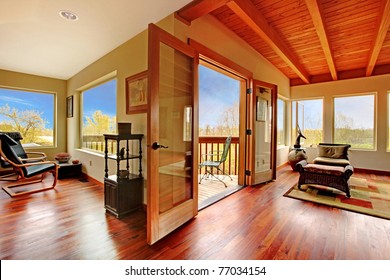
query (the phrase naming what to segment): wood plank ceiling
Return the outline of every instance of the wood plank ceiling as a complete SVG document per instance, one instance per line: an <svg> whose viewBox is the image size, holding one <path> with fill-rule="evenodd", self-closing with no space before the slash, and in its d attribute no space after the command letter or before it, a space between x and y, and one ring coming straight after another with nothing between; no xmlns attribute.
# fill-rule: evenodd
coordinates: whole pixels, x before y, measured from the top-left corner
<svg viewBox="0 0 390 280"><path fill-rule="evenodd" d="M194 20L206 14L211 14L245 41L274 65L290 79L290 85L297 85L385 74L390 74L390 0L196 0L176 12L177 17L189 24Z"/></svg>

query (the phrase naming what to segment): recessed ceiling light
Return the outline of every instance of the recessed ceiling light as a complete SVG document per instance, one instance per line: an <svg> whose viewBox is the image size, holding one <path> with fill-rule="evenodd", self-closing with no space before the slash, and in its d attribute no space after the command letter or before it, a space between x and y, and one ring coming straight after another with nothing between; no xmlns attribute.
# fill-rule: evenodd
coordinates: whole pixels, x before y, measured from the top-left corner
<svg viewBox="0 0 390 280"><path fill-rule="evenodd" d="M67 20L74 21L78 20L78 16L74 13L70 11L63 10L62 9L59 13L61 17L62 17Z"/></svg>

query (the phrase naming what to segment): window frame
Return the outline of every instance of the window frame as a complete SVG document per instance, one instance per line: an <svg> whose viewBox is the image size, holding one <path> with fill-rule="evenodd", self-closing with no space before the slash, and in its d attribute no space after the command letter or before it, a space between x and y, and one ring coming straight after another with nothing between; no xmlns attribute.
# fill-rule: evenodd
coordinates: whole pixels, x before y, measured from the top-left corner
<svg viewBox="0 0 390 280"><path fill-rule="evenodd" d="M283 141L279 141L279 135L278 130L279 132L279 126L277 125L277 146L279 147L283 147L287 146L288 140L288 128L287 130L288 117L287 119L288 114L287 110L288 100L281 96L278 96L277 99L277 115L280 111L280 109L278 105L279 100L281 100L283 103L283 125L284 137ZM279 119L279 115L278 114L277 122L278 125Z"/></svg>
<svg viewBox="0 0 390 280"><path fill-rule="evenodd" d="M34 89L25 88L13 87L4 86L0 85L0 89L9 90L19 91L24 92L28 92L38 94L49 94L53 96L53 114L52 118L53 124L53 138L52 145L45 145L33 147L31 146L25 146L23 143L22 145L25 150L32 150L41 149L56 148L57 146L57 123L58 119L57 112L58 101L57 103L58 94L57 92L44 90Z"/></svg>
<svg viewBox="0 0 390 280"><path fill-rule="evenodd" d="M355 147L354 148L352 143L347 143L352 145L351 146L350 150L371 151L377 151L377 107L378 109L377 100L378 100L377 96L377 92L364 92L362 93L358 93L342 95L336 95L332 96L332 104L331 102L332 108L332 143L336 143L335 140L335 123L336 119L335 104L335 99L340 98L349 98L363 96L370 96L372 95L374 98L373 106L374 104L373 113L373 144L373 148L371 149L359 148Z"/></svg>
<svg viewBox="0 0 390 280"><path fill-rule="evenodd" d="M290 119L291 129L290 133L291 137L291 143L293 146L298 135L293 135L296 129L296 124L292 123L294 119L297 124L297 112L298 111L294 112L294 102L305 101L312 101L321 100L322 102L322 124L321 128L322 132L322 138L319 143L315 143L315 145L317 145L325 140L325 136L325 99L322 95L321 97L306 98L302 98L292 99L291 102L291 110ZM314 144L310 144L306 146L301 144L302 148L310 147ZM301 128L303 134L304 136L304 129ZM295 117L294 115L295 112Z"/></svg>

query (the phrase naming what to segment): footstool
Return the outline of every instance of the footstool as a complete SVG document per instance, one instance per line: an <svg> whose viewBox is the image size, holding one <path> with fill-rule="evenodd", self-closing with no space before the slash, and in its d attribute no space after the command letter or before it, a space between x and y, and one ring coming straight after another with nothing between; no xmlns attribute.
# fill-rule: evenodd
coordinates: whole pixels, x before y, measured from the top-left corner
<svg viewBox="0 0 390 280"><path fill-rule="evenodd" d="M314 184L326 186L334 188L346 193L346 197L350 199L350 192L349 179L353 173L353 168L350 164L344 167L338 166L333 166L318 164L308 164L306 160L302 160L295 165L300 174L298 185L298 188L301 189L301 185L308 184Z"/></svg>

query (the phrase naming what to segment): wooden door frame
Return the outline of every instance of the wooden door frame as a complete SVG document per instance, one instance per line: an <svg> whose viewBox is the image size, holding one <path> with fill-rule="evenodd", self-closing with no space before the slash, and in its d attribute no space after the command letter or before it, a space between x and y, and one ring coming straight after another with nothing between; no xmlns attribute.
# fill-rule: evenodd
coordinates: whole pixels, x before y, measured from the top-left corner
<svg viewBox="0 0 390 280"><path fill-rule="evenodd" d="M159 208L159 199L158 188L159 182L157 176L152 180L152 176L159 173L159 155L152 148L152 143L159 140L159 126L154 124L160 124L158 108L154 108L153 113L151 108L152 104L158 104L159 82L159 70L160 62L153 59L159 56L161 42L174 49L194 59L194 80L193 89L194 93L193 116L193 140L192 151L193 155L198 155L197 139L198 135L198 114L197 91L198 93L197 82L198 79L196 67L199 57L197 53L194 49L167 32L153 24L149 24L148 41L148 101L147 124L147 154L148 158L147 165L148 169L147 192L147 244L153 244L173 230L198 214L198 193L197 189L198 183L197 177L198 171L198 158L192 155L192 184L193 188L192 199L188 200L164 213L164 217L160 217ZM160 230L160 220L166 224L169 229ZM172 210L178 209L183 212L183 215L175 216ZM170 218L175 219L175 223L170 223ZM157 188L157 191L152 191L152 188ZM155 186L150 182L155 181ZM155 158L152 162L151 158Z"/></svg>
<svg viewBox="0 0 390 280"><path fill-rule="evenodd" d="M253 73L236 63L223 56L212 50L200 43L192 39L188 39L188 44L198 51L200 59L205 61L218 68L222 69L231 74L242 79L240 82L240 88L246 88L247 91L250 88L252 83ZM243 95L240 91L240 105L239 109L240 113L239 120L240 124L239 141L239 155L240 153L239 162L239 178L238 185L246 185L248 180L246 179L247 159L247 154L248 138L246 134L247 126L247 94Z"/></svg>

